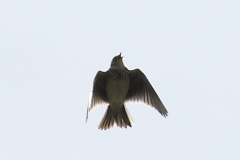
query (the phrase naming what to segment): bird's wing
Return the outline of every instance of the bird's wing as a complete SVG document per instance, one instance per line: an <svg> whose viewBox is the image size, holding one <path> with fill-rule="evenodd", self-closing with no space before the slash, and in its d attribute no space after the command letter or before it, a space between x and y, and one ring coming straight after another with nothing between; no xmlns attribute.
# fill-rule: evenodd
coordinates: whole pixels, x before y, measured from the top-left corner
<svg viewBox="0 0 240 160"><path fill-rule="evenodd" d="M92 92L90 93L89 102L87 109L86 122L88 117L88 112L97 105L98 105L109 102L108 101L108 100L106 92L106 82L107 74L106 72L98 71L98 72L95 77L93 84Z"/></svg>
<svg viewBox="0 0 240 160"><path fill-rule="evenodd" d="M147 78L139 69L134 69L136 70L131 70L129 73L130 83L128 92L126 97L126 101L140 101L155 108L156 109L165 117L166 117L168 112L167 111L157 94L151 85Z"/></svg>

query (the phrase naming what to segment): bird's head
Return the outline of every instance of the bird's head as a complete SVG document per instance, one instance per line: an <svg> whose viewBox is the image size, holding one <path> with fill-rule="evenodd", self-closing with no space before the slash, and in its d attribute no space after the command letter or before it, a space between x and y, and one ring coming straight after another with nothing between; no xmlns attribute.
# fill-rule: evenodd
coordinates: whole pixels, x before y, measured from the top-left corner
<svg viewBox="0 0 240 160"><path fill-rule="evenodd" d="M119 55L115 56L112 60L111 65L111 69L124 69L125 67L122 60L123 57L121 56L121 52Z"/></svg>

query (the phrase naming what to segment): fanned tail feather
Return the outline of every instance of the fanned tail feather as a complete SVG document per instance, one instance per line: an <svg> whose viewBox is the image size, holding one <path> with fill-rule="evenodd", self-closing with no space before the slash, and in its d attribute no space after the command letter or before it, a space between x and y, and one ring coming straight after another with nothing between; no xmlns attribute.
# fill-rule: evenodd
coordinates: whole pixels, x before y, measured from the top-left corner
<svg viewBox="0 0 240 160"><path fill-rule="evenodd" d="M102 117L101 123L100 123L98 128L102 130L103 129L105 130L110 128L116 123L117 126L123 128L121 127L127 128L127 126L132 127L132 119L125 106L125 104L121 109L121 110L117 112L117 113L112 110L110 106L109 105L105 113L103 119Z"/></svg>

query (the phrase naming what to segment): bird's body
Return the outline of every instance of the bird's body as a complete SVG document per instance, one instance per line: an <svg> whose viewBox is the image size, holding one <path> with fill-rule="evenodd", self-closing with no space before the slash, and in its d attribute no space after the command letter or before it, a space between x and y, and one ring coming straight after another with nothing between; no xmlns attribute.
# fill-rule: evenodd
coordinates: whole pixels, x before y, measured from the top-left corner
<svg viewBox="0 0 240 160"><path fill-rule="evenodd" d="M124 104L125 98L127 94L129 86L129 78L128 76L120 79L109 76L107 79L106 87L106 91L109 102L108 102L111 108L114 112L118 112L123 106Z"/></svg>
<svg viewBox="0 0 240 160"><path fill-rule="evenodd" d="M128 70L124 65L122 61L121 52L120 55L114 57L112 61L110 69L106 72L99 71L96 76L94 80L91 100L87 112L87 116L88 118L88 113L92 108L98 104L108 103L109 105L105 114L99 126L99 129L108 129L116 123L118 127L123 127L127 128L127 126L132 126L132 120L123 102L130 101L141 101L153 107L159 111L163 116L167 116L167 111L151 85L144 74L138 69L132 70Z"/></svg>

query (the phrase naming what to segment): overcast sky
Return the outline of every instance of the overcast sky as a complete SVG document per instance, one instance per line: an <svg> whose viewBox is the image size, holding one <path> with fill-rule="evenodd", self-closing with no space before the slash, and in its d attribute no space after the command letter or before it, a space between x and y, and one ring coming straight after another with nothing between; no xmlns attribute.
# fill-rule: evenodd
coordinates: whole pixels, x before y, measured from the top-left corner
<svg viewBox="0 0 240 160"><path fill-rule="evenodd" d="M140 160L156 159L177 160L240 160L240 107L239 103L240 87L240 1L235 0L206 0L196 1L192 0L154 1L91 1L74 0L64 1L43 0L39 1L15 0L1 0L0 5L0 150L0 160L9 160L113 160L133 159ZM169 116L165 119L153 108L141 103L127 103L126 105L135 123L132 128L122 129L115 126L109 130L103 131L97 129L106 109L107 105L97 107L90 112L88 122L85 122L88 98L95 75L100 70L105 71L109 69L112 58L122 52L124 64L129 69L139 68L144 72L169 112Z"/></svg>

